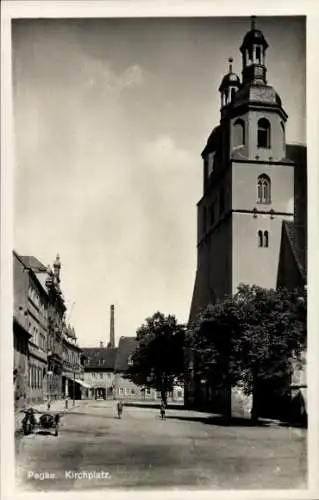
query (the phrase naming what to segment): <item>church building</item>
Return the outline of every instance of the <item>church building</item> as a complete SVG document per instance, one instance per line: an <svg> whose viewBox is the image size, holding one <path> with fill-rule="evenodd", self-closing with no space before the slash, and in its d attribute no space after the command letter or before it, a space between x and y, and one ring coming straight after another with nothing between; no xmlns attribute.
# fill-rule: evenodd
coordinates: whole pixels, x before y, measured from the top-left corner
<svg viewBox="0 0 319 500"><path fill-rule="evenodd" d="M203 195L197 206L197 268L189 318L190 324L206 306L222 300L227 294L235 294L240 284L257 285L269 289L284 286L288 288L303 287L306 283L306 236L307 232L306 147L301 145L287 145L285 132L288 116L280 97L267 80L266 56L268 44L263 32L256 28L253 16L251 28L245 36L240 47L242 63L242 78L234 73L232 66L233 59L229 58L229 71L222 79L219 89L220 97L220 123L213 130L202 153L203 165Z"/></svg>

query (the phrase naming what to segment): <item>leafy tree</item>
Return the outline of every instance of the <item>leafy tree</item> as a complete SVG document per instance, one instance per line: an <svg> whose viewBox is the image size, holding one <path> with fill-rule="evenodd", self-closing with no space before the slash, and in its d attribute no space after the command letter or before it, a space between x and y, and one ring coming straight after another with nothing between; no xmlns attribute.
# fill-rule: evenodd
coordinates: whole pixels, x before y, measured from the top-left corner
<svg viewBox="0 0 319 500"><path fill-rule="evenodd" d="M147 318L145 322L137 331L137 346L135 352L132 354L131 363L127 374L128 378L138 385L142 385L160 391L162 399L166 402L167 398L167 392L171 391L176 380L181 378L184 370L184 349L185 327L177 322L175 316L171 315L166 316L158 311L151 317Z"/></svg>
<svg viewBox="0 0 319 500"><path fill-rule="evenodd" d="M298 291L276 290L268 290L255 286L241 285L236 295L232 297L228 297L221 303L209 306L199 316L192 327L188 338L190 349L192 350L197 374L204 375L212 381L216 387L221 386L227 387L239 385L246 394L253 394L253 400L252 419L257 418L258 409L256 405L256 392L262 382L271 381L280 385L281 381L292 372L292 359L301 360L301 354L306 345L306 293Z"/></svg>

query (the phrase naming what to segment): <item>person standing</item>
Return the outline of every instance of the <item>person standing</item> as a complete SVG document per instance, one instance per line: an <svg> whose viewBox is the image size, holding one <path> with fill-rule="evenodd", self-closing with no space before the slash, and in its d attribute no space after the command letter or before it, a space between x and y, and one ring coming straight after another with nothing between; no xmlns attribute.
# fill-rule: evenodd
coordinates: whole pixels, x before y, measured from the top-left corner
<svg viewBox="0 0 319 500"><path fill-rule="evenodd" d="M120 420L123 412L123 403L120 401L118 401L117 404L117 409L118 417Z"/></svg>
<svg viewBox="0 0 319 500"><path fill-rule="evenodd" d="M165 419L166 406L164 402L162 400L160 407L160 413L162 421L164 419Z"/></svg>

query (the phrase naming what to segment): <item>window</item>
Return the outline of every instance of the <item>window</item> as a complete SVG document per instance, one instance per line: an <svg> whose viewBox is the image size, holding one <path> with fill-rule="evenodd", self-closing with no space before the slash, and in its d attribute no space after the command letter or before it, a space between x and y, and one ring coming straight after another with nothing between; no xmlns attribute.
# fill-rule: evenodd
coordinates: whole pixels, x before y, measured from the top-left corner
<svg viewBox="0 0 319 500"><path fill-rule="evenodd" d="M146 388L146 394L150 395L151 393L151 392L150 388Z"/></svg>
<svg viewBox="0 0 319 500"><path fill-rule="evenodd" d="M258 230L258 247L262 247L267 248L269 247L269 233L267 230L265 231Z"/></svg>
<svg viewBox="0 0 319 500"><path fill-rule="evenodd" d="M270 124L268 120L264 118L263 118L258 121L257 140L257 144L259 148L270 148Z"/></svg>
<svg viewBox="0 0 319 500"><path fill-rule="evenodd" d="M262 231L259 230L258 233L258 247L262 247L263 245L263 235Z"/></svg>
<svg viewBox="0 0 319 500"><path fill-rule="evenodd" d="M269 235L268 231L264 231L264 247L267 247L268 249L269 243Z"/></svg>
<svg viewBox="0 0 319 500"><path fill-rule="evenodd" d="M123 389L121 386L119 389L119 394L122 395L123 395L124 390Z"/></svg>
<svg viewBox="0 0 319 500"><path fill-rule="evenodd" d="M258 177L257 182L257 203L267 204L271 203L271 181L269 177L265 174L262 174Z"/></svg>
<svg viewBox="0 0 319 500"><path fill-rule="evenodd" d="M180 390L177 391L177 396L178 398L182 398L182 391Z"/></svg>
<svg viewBox="0 0 319 500"><path fill-rule="evenodd" d="M237 119L234 123L233 138L233 142L234 148L241 146L245 144L245 124L243 120L239 119Z"/></svg>
<svg viewBox="0 0 319 500"><path fill-rule="evenodd" d="M259 47L256 47L256 60L257 64L260 64L261 62L261 47L257 46Z"/></svg>
<svg viewBox="0 0 319 500"><path fill-rule="evenodd" d="M135 395L136 392L134 388L131 388L131 394L134 395Z"/></svg>

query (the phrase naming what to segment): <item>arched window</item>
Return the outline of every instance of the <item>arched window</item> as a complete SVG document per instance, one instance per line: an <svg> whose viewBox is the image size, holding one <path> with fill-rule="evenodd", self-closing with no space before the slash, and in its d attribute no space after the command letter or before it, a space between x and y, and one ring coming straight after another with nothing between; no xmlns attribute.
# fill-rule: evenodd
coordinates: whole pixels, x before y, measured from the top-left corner
<svg viewBox="0 0 319 500"><path fill-rule="evenodd" d="M234 123L233 138L234 138L233 143L235 148L236 147L241 146L245 144L245 124L243 120L239 119L237 119Z"/></svg>
<svg viewBox="0 0 319 500"><path fill-rule="evenodd" d="M231 90L231 100L232 102L234 98L236 93L236 88L232 87Z"/></svg>
<svg viewBox="0 0 319 500"><path fill-rule="evenodd" d="M263 234L261 230L259 230L258 233L258 247L262 247L263 245Z"/></svg>
<svg viewBox="0 0 319 500"><path fill-rule="evenodd" d="M270 124L268 120L264 118L261 118L258 122L257 139L257 143L258 147L263 148L270 148L270 133L271 129Z"/></svg>
<svg viewBox="0 0 319 500"><path fill-rule="evenodd" d="M257 234L258 234L258 247L262 247L267 248L269 247L269 233L266 229L266 231L263 231L259 230Z"/></svg>
<svg viewBox="0 0 319 500"><path fill-rule="evenodd" d="M271 181L269 177L265 174L262 174L258 177L257 182L257 203L266 204L270 204L271 202Z"/></svg>
<svg viewBox="0 0 319 500"><path fill-rule="evenodd" d="M257 64L261 64L261 47L257 46L256 49L256 60Z"/></svg>
<svg viewBox="0 0 319 500"><path fill-rule="evenodd" d="M264 239L263 244L264 242L263 246L268 248L269 246L269 235L268 231L264 231Z"/></svg>

